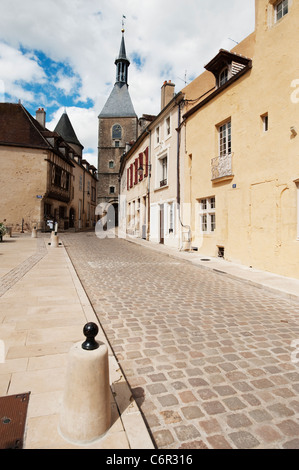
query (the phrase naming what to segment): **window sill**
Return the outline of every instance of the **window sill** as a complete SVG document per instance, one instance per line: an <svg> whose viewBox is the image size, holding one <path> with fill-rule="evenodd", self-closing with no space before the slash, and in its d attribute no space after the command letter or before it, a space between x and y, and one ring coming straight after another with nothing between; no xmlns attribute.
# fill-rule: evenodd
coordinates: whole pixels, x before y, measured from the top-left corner
<svg viewBox="0 0 299 470"><path fill-rule="evenodd" d="M214 236L215 234L215 232L206 232L200 231L200 234L203 236L209 237L210 238Z"/></svg>
<svg viewBox="0 0 299 470"><path fill-rule="evenodd" d="M234 175L229 175L225 176L214 179L211 180L213 184L215 184L227 181L231 181L234 177Z"/></svg>
<svg viewBox="0 0 299 470"><path fill-rule="evenodd" d="M157 187L159 188L154 189L154 192L156 192L169 188L169 185L168 184L161 187Z"/></svg>

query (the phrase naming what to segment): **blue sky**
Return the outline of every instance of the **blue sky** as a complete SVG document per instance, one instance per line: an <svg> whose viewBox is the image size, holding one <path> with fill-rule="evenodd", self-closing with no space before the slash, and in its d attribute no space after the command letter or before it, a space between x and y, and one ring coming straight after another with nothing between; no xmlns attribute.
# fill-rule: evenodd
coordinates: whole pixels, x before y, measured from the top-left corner
<svg viewBox="0 0 299 470"><path fill-rule="evenodd" d="M96 166L97 144L97 119L110 93L115 81L115 68L114 61L118 54L121 40L122 21L124 20L126 48L131 64L129 71L129 90L137 115L148 114L158 114L160 110L160 91L164 80L170 80L176 84L176 93L204 70L204 66L222 48L230 50L254 30L255 0L163 0L58 0L1 0L0 33L0 101L21 102L33 116L39 107L44 107L47 114L47 128L53 130L62 113L66 109L78 137L85 149L85 157Z"/></svg>

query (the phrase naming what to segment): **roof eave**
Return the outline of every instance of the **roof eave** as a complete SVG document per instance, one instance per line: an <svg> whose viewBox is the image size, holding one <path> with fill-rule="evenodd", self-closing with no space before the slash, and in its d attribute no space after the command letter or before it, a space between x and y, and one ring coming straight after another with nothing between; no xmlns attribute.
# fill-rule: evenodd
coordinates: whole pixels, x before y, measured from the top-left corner
<svg viewBox="0 0 299 470"><path fill-rule="evenodd" d="M183 120L186 121L190 116L196 112L210 101L220 94L228 88L240 78L248 72L252 67L252 62L250 59L250 62L238 73L228 80L225 84L218 88L213 92L206 98L195 106L193 108L183 115Z"/></svg>

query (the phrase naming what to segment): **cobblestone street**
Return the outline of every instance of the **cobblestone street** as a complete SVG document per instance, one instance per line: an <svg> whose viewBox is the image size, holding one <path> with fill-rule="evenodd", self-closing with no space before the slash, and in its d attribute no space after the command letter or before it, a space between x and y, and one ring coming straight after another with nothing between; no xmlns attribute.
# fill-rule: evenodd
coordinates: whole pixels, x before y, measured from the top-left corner
<svg viewBox="0 0 299 470"><path fill-rule="evenodd" d="M143 414L158 449L231 449L265 448L272 449L299 448L299 365L294 358L294 341L299 339L299 305L242 282L230 279L219 273L197 267L188 262L175 259L121 239L98 239L92 232L61 234L61 238L90 300Z"/></svg>

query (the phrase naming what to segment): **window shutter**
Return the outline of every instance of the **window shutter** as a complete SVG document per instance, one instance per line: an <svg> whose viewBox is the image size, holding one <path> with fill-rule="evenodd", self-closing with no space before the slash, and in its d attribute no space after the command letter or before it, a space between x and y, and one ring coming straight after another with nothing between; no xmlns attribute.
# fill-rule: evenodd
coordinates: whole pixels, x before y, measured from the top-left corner
<svg viewBox="0 0 299 470"><path fill-rule="evenodd" d="M133 164L131 164L130 167L130 188L134 187L133 186Z"/></svg>
<svg viewBox="0 0 299 470"><path fill-rule="evenodd" d="M134 184L138 184L138 158L136 158L134 164Z"/></svg>
<svg viewBox="0 0 299 470"><path fill-rule="evenodd" d="M145 151L145 170L144 177L147 177L148 175L148 146Z"/></svg>
<svg viewBox="0 0 299 470"><path fill-rule="evenodd" d="M143 167L143 153L140 153L139 156L139 167ZM143 179L143 171L140 175L139 180L142 181Z"/></svg>
<svg viewBox="0 0 299 470"><path fill-rule="evenodd" d="M127 190L131 189L130 188L130 170L131 169L127 168Z"/></svg>

